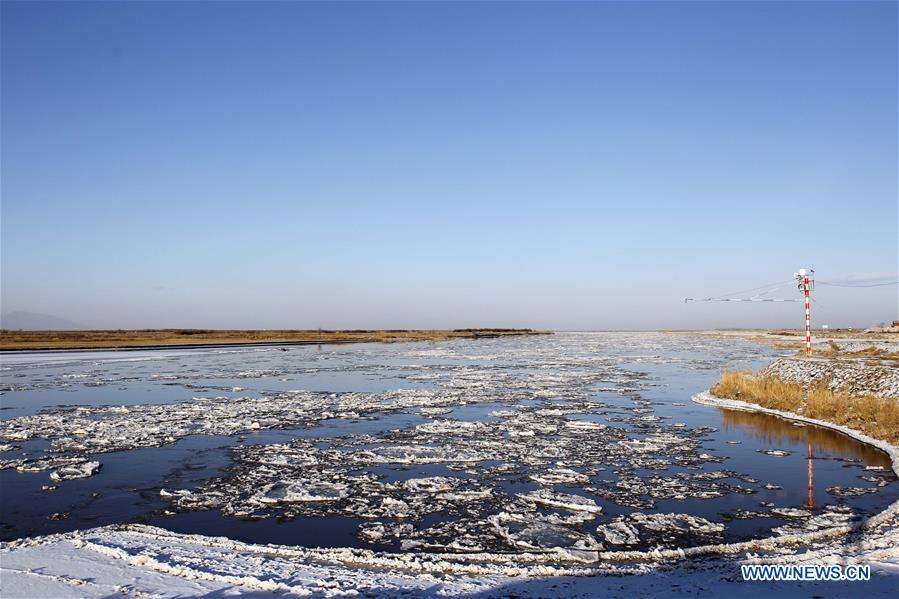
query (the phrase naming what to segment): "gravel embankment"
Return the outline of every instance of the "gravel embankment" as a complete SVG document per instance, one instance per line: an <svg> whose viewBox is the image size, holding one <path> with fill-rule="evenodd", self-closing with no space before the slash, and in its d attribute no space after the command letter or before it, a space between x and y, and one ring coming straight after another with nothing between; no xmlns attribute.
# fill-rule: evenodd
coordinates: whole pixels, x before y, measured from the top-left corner
<svg viewBox="0 0 899 599"><path fill-rule="evenodd" d="M824 359L804 358L780 358L759 373L764 376L774 376L786 382L797 383L807 388L821 381L826 381L832 390L845 392L851 395L869 395L899 399L899 369L887 366L869 366L860 361L836 361Z"/></svg>

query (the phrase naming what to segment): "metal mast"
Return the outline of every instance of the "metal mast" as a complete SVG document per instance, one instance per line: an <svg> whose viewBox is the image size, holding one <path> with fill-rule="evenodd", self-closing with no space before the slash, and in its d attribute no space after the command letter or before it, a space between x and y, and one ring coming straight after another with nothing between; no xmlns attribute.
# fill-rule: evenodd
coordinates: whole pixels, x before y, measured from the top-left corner
<svg viewBox="0 0 899 599"><path fill-rule="evenodd" d="M798 288L804 293L805 309L806 350L806 355L812 354L811 339L810 308L810 294L814 281L813 276L815 271L811 269L800 269L794 276L798 282Z"/></svg>
<svg viewBox="0 0 899 599"><path fill-rule="evenodd" d="M811 341L811 330L810 311L811 291L814 286L814 270L802 268L794 275L794 279L798 284L798 288L805 296L801 299L766 298L761 296L789 285L791 282L772 284L757 288L754 290L767 289L747 298L736 298L721 296L706 298L684 298L684 302L805 302L805 310L806 354L812 354Z"/></svg>

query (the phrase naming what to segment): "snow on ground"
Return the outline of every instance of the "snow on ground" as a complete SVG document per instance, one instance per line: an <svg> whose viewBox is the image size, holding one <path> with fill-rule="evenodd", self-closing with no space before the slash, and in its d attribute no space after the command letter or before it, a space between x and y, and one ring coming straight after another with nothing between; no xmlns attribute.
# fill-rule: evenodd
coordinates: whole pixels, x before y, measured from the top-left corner
<svg viewBox="0 0 899 599"><path fill-rule="evenodd" d="M815 358L813 353L812 358L800 357L791 357L778 359L759 373L763 376L773 376L787 382L799 384L806 388L822 383L828 386L831 390L860 396L869 395L888 398L899 399L899 369L888 363L882 364L873 358L861 359L844 359L840 360ZM892 350L897 352L897 347L894 343Z"/></svg>
<svg viewBox="0 0 899 599"><path fill-rule="evenodd" d="M455 555L425 554L380 554L361 549L308 549L269 545L252 545L221 538L177 534L142 525L121 525L5 544L0 550L4 597L162 597L247 595L257 597L292 596L450 596L493 597L592 596L691 597L703 593L741 597L847 596L860 593L867 597L894 596L899 580L899 553L893 536L891 547L860 536L829 544L819 551L787 553L778 557L779 562L810 563L863 563L872 565L872 581L853 583L742 582L738 564L763 559L718 557L668 562L577 561L577 557L539 554L469 556L464 560ZM591 557L588 550L580 558Z"/></svg>

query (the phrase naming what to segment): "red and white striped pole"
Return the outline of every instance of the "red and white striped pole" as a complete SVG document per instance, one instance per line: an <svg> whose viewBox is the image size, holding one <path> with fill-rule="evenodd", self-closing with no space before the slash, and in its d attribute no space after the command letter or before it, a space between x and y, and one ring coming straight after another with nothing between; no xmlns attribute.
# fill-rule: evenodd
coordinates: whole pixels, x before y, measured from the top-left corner
<svg viewBox="0 0 899 599"><path fill-rule="evenodd" d="M806 340L806 354L809 355L812 353L811 340L810 311L810 279L807 273L803 279L803 285L805 300L805 318Z"/></svg>

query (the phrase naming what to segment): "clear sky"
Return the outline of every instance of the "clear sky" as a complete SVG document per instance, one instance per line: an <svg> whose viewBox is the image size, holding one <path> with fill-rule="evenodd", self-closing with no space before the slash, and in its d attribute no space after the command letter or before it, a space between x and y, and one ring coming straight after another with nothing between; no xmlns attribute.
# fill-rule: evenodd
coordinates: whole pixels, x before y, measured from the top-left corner
<svg viewBox="0 0 899 599"><path fill-rule="evenodd" d="M897 6L896 2L698 3L365 3L3 2L2 21L2 310L45 313L91 327L272 327L323 328L521 326L568 329L803 325L801 304L683 304L684 296L710 296L789 279L800 266L814 267L821 281L894 280L897 267ZM816 288L815 324L864 325L897 318L897 287ZM790 286L766 297L799 297Z"/></svg>

